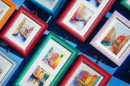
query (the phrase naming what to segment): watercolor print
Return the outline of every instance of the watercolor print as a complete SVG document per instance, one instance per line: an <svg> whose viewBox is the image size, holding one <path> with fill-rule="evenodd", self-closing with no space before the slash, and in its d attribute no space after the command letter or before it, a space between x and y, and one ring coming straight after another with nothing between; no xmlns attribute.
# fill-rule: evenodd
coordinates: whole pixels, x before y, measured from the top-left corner
<svg viewBox="0 0 130 86"><path fill-rule="evenodd" d="M70 86L95 86L96 82L97 83L101 76L99 76L96 74L92 74L90 73L86 70L81 70L76 77L75 77Z"/></svg>
<svg viewBox="0 0 130 86"><path fill-rule="evenodd" d="M66 53L62 51L55 46L53 45L49 50L45 56L42 60L42 64L43 63L51 67L51 69L55 69L62 60L64 58L65 54Z"/></svg>
<svg viewBox="0 0 130 86"><path fill-rule="evenodd" d="M34 30L35 27L33 23L32 23L28 20L25 18L22 19L22 20L13 32L12 35L18 40L22 43L24 43L30 35Z"/></svg>
<svg viewBox="0 0 130 86"><path fill-rule="evenodd" d="M85 0L87 1L96 8L98 8L101 3L103 0Z"/></svg>
<svg viewBox="0 0 130 86"><path fill-rule="evenodd" d="M8 10L9 8L9 7L5 5L7 4L4 4L1 0L0 3L0 22Z"/></svg>
<svg viewBox="0 0 130 86"><path fill-rule="evenodd" d="M130 39L130 29L122 23L118 21L117 21L108 33L105 37L101 42L101 44L109 50L116 55L117 55L120 51Z"/></svg>
<svg viewBox="0 0 130 86"><path fill-rule="evenodd" d="M104 77L99 73L85 63L83 62L82 62L73 74L72 76L66 85L69 86L99 86L99 85L103 79Z"/></svg>
<svg viewBox="0 0 130 86"><path fill-rule="evenodd" d="M13 65L13 64L6 59L0 54L0 82L3 80L6 75Z"/></svg>
<svg viewBox="0 0 130 86"><path fill-rule="evenodd" d="M47 79L49 78L50 74L51 73L46 72L44 69L39 66L37 66L37 67L33 73L31 75L27 81L27 82L29 85L30 86L43 86Z"/></svg>
<svg viewBox="0 0 130 86"><path fill-rule="evenodd" d="M84 5L82 4L80 4L80 5L69 21L72 26L73 24L74 28L75 26L77 30L82 31L85 26L89 20L90 20L94 13L95 12L93 12Z"/></svg>

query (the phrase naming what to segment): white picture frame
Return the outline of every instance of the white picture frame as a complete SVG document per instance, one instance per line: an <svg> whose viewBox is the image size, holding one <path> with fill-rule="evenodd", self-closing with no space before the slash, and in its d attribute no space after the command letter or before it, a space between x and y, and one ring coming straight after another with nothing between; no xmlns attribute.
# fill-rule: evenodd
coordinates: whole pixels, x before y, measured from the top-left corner
<svg viewBox="0 0 130 86"><path fill-rule="evenodd" d="M1 71L0 76L0 86L5 86L10 79L11 77L14 73L20 64L20 63L9 55L8 54L8 53L0 48L0 73Z"/></svg>
<svg viewBox="0 0 130 86"><path fill-rule="evenodd" d="M119 12L115 11L114 12L107 22L104 25L101 29L93 39L90 43L90 44L102 53L116 64L119 66L120 66L127 57L128 56L130 52L129 53L130 49L130 21L127 19L122 15Z"/></svg>

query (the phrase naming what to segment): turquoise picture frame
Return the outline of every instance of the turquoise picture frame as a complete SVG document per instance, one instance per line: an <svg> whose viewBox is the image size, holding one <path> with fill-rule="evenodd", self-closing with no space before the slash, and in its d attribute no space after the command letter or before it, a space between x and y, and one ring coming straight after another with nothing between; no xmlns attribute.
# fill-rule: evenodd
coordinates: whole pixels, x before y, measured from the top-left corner
<svg viewBox="0 0 130 86"><path fill-rule="evenodd" d="M19 77L18 77L14 83L15 86L19 86L23 85L26 86L31 83L32 83L33 80L38 82L40 79L42 82L41 78L34 79L36 78L33 76L39 77L44 75L44 77L46 72L46 77L47 75L48 74L48 77L46 78L46 82L44 79L44 83L41 83L40 81L40 85L54 86L58 86L57 85L62 77L65 73L69 67L75 59L79 52L76 48L73 47L69 44L63 39L62 39L56 35L52 32L49 32L48 36L47 36L41 44L38 49L34 54L30 61L29 61L27 65L21 73ZM46 63L44 59L44 64L42 63L41 67L40 65L43 60L43 59L47 57L47 59L49 59L49 62L51 57L48 56L52 56L52 54L48 54L48 51L49 53L51 48L53 48L53 53L58 53L59 55L58 60L58 65L54 67L51 63L50 61L51 66L50 66L48 61ZM43 75L36 75L36 73L38 69L41 70L41 69L44 70L44 73ZM61 48L59 47L64 48L59 50L62 51L62 54L59 54L58 49ZM36 72L33 72L35 68L35 67L39 67L34 71ZM57 60L55 60L54 64L56 63L57 65ZM52 70L52 66L53 68L52 72L49 68L51 68ZM60 60L59 62L59 57L61 57ZM63 50L65 51L67 52L63 52ZM53 73L49 73L47 72L51 72ZM48 68L48 69L47 71L46 68ZM30 77L31 79L32 80L30 81ZM55 50L56 48L57 50L57 51ZM69 53L69 54L67 53L68 51ZM42 57L42 61L41 60ZM33 84L35 84L34 82ZM57 47L54 47L55 46ZM22 84L23 83L25 84Z"/></svg>
<svg viewBox="0 0 130 86"><path fill-rule="evenodd" d="M66 0L58 0L58 1L52 10L51 9L49 9L49 7L46 6L46 4L44 5L40 2L38 0L29 0L32 3L42 9L42 10L45 10L46 12L49 13L51 16L56 17L57 14L57 15L61 8L61 9L65 2L66 2ZM47 0L43 0L43 1L47 1ZM52 0L50 0L51 2ZM54 2L55 0L53 0ZM49 1L49 0L48 0Z"/></svg>
<svg viewBox="0 0 130 86"><path fill-rule="evenodd" d="M123 0L119 3L122 5L130 11L130 0Z"/></svg>

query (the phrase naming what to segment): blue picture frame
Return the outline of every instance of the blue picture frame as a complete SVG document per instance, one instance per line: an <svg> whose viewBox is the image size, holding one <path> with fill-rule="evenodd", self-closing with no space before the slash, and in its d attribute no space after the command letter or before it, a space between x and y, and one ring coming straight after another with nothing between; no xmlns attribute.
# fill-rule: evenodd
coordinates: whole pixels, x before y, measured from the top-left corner
<svg viewBox="0 0 130 86"><path fill-rule="evenodd" d="M58 1L52 10L50 9L45 5L44 5L37 0L29 0L29 1L43 10L44 10L51 15L51 16L56 17L56 16L66 1L67 0L58 0ZM52 1L53 0L51 0L51 1Z"/></svg>
<svg viewBox="0 0 130 86"><path fill-rule="evenodd" d="M0 73L1 71L0 76L0 86L6 86L6 85L16 70L19 66L21 61L22 60L13 59L15 58L11 57L11 55L7 52L6 51L6 50L0 47L0 62L1 60L0 69ZM4 65L2 68L2 63Z"/></svg>

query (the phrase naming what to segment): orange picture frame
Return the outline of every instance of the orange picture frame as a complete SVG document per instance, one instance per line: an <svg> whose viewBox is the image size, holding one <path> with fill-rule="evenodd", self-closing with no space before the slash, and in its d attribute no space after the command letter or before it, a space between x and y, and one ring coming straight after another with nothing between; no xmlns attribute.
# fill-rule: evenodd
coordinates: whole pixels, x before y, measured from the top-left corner
<svg viewBox="0 0 130 86"><path fill-rule="evenodd" d="M6 13L5 14L0 21L0 31L4 25L9 18L15 10L17 7L17 5L10 0L2 0L0 1L6 4L10 7Z"/></svg>

